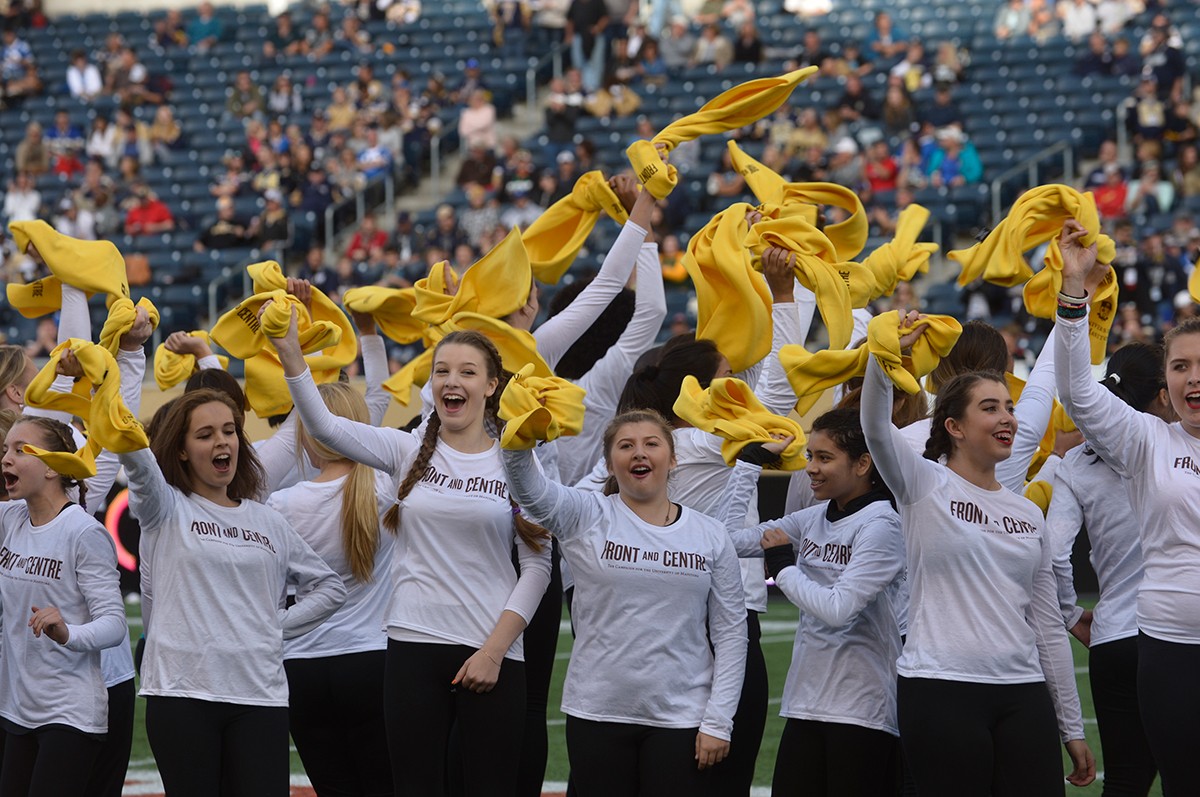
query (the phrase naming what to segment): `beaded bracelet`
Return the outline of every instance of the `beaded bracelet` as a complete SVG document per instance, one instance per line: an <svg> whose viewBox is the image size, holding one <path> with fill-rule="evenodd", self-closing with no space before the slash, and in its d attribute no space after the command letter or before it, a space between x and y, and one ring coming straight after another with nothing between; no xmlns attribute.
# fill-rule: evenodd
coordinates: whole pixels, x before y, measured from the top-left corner
<svg viewBox="0 0 1200 797"><path fill-rule="evenodd" d="M1057 309L1057 313L1058 317L1066 319L1076 319L1086 317L1088 313L1087 305L1070 306L1060 303Z"/></svg>
<svg viewBox="0 0 1200 797"><path fill-rule="evenodd" d="M1066 294L1060 291L1057 295L1057 299L1060 306L1075 307L1081 307L1086 306L1088 299L1087 293L1082 297L1077 297Z"/></svg>

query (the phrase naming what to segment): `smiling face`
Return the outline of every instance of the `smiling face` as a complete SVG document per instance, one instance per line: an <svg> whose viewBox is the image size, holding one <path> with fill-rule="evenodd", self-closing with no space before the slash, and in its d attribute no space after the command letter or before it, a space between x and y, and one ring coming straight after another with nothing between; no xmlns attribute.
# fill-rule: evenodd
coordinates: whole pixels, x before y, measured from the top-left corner
<svg viewBox="0 0 1200 797"><path fill-rule="evenodd" d="M239 450L239 441L236 422L232 410L225 404L213 401L196 406L190 416L182 450L178 455L190 473L193 492L217 503L228 504L228 489L236 474Z"/></svg>
<svg viewBox="0 0 1200 797"><path fill-rule="evenodd" d="M964 455L984 463L995 463L1006 460L1011 455L1013 441L1017 428L1017 421L1013 413L1013 402L1006 384L987 378L978 380L971 388L964 412L961 417L946 419L946 428L954 442L956 455Z"/></svg>
<svg viewBox="0 0 1200 797"><path fill-rule="evenodd" d="M644 420L621 424L616 430L606 453L609 472L615 477L621 494L639 502L649 502L666 497L668 475L676 463L673 446L673 439L668 429L652 421Z"/></svg>
<svg viewBox="0 0 1200 797"><path fill-rule="evenodd" d="M868 453L853 459L843 448L839 447L831 436L823 431L813 431L808 440L808 464L804 470L809 477L814 498L819 501L833 501L840 506L870 491L871 460Z"/></svg>
<svg viewBox="0 0 1200 797"><path fill-rule="evenodd" d="M431 383L437 412L443 428L452 431L461 431L483 422L487 401L495 392L498 386L498 376L489 372L490 355L485 351L464 343L446 343L438 346L433 363Z"/></svg>
<svg viewBox="0 0 1200 797"><path fill-rule="evenodd" d="M1188 332L1169 339L1165 357L1167 390L1173 407L1184 429L1193 436L1200 437L1200 335L1196 332Z"/></svg>
<svg viewBox="0 0 1200 797"><path fill-rule="evenodd" d="M0 472L3 476L4 484L10 500L27 500L53 489L61 489L61 480L58 474L36 457L23 451L22 447L27 444L44 449L50 448L51 444L44 432L34 424L17 422L13 425L4 441L0 463Z"/></svg>

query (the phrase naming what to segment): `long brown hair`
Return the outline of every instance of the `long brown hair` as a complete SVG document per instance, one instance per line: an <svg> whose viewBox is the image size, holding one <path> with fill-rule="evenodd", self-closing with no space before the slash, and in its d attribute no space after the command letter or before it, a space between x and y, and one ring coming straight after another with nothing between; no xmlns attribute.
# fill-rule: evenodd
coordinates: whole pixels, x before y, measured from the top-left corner
<svg viewBox="0 0 1200 797"><path fill-rule="evenodd" d="M378 551L380 527L374 469L353 461L352 466L342 485L341 508L341 522L343 550L355 579L361 583L372 582L376 555ZM338 382L318 385L318 391L331 413L365 424L370 423L369 412L363 396L347 384ZM312 450L321 461L332 462L347 459L310 436L301 421L296 425L297 451Z"/></svg>
<svg viewBox="0 0 1200 797"><path fill-rule="evenodd" d="M504 370L501 356L493 343L484 335L473 330L460 330L448 334L436 345L434 359L441 346L452 344L468 345L484 354L488 379L498 379L497 388L487 400L485 406L485 424L493 430L498 430L502 425L498 417L500 398L512 374ZM438 443L441 424L440 416L435 412L429 415L422 441L415 458L398 489L396 501L385 514L383 520L384 527L393 534L398 534L400 526L400 505L428 470L430 460ZM536 552L541 550L543 541L549 538L549 532L525 518L510 496L513 513L514 530L523 542Z"/></svg>
<svg viewBox="0 0 1200 797"><path fill-rule="evenodd" d="M19 424L28 424L36 427L41 431L45 444L41 447L50 452L74 453L76 449L74 434L72 428L62 421L50 417L29 415L18 415L15 419L4 431L3 438L7 437L12 428ZM79 488L79 505L85 505L86 493L86 485L83 480L60 474L61 487L65 492L72 487Z"/></svg>
<svg viewBox="0 0 1200 797"><path fill-rule="evenodd" d="M151 448L167 483L189 496L193 491L192 475L187 463L180 458L190 426L191 415L197 407L210 403L219 403L229 408L233 415L239 447L235 472L227 491L228 498L235 500L258 500L266 483L265 472L251 443L245 433L243 412L226 393L207 388L203 388L182 394L174 400L169 411L151 441Z"/></svg>
<svg viewBox="0 0 1200 797"><path fill-rule="evenodd" d="M639 423L650 423L656 425L662 433L667 443L671 457L675 457L675 448L672 427L662 414L653 409L633 409L621 413L612 419L606 427L602 437L602 448L605 465L611 469L611 448L620 430L627 425ZM611 474L606 478L603 495L611 495L619 493L619 487L615 475Z"/></svg>
<svg viewBox="0 0 1200 797"><path fill-rule="evenodd" d="M980 382L990 380L1005 386L1007 391L1007 383L1000 373L993 371L976 371L956 376L940 388L938 392L931 421L930 436L924 452L925 458L937 461L943 456L949 457L954 451L954 441L946 427L946 421L951 418L960 419L964 416L969 406L973 389Z"/></svg>

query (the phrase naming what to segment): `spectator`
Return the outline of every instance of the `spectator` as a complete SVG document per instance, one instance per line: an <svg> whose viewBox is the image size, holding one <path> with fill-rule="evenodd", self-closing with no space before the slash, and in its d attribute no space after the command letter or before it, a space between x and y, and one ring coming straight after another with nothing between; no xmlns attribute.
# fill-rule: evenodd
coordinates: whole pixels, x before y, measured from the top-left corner
<svg viewBox="0 0 1200 797"><path fill-rule="evenodd" d="M269 113L276 116L298 115L303 113L303 100L300 87L293 84L290 74L285 72L276 77L266 97L266 108Z"/></svg>
<svg viewBox="0 0 1200 797"><path fill-rule="evenodd" d="M379 130L374 124L367 129L366 138L366 145L357 156L358 166L366 182L392 174L394 154L379 143Z"/></svg>
<svg viewBox="0 0 1200 797"><path fill-rule="evenodd" d="M41 196L35 187L33 178L28 172L18 171L15 179L9 184L4 198L3 209L3 216L8 222L33 220L40 217Z"/></svg>
<svg viewBox="0 0 1200 797"><path fill-rule="evenodd" d="M414 227L413 223L412 214L407 211L401 211L397 216L393 237L392 247L396 250L399 268L406 271L419 265L421 261L421 240Z"/></svg>
<svg viewBox="0 0 1200 797"><path fill-rule="evenodd" d="M1154 229L1142 237L1137 268L1137 280L1132 292L1136 304L1143 319L1155 326L1170 318L1173 311L1173 297L1187 286L1187 278L1179 261L1168 256L1162 230Z"/></svg>
<svg viewBox="0 0 1200 797"><path fill-rule="evenodd" d="M689 31L687 20L681 17L675 17L671 22L669 29L659 40L660 48L663 60L669 71L676 72L686 68L696 48L696 37Z"/></svg>
<svg viewBox="0 0 1200 797"><path fill-rule="evenodd" d="M584 90L591 92L599 89L605 69L606 44L605 33L609 21L607 7L604 0L572 0L567 12L567 18L564 33L564 44L570 48L573 65L582 72Z"/></svg>
<svg viewBox="0 0 1200 797"><path fill-rule="evenodd" d="M923 45L918 41L913 41L909 45L903 57L889 72L891 79L899 79L905 90L911 93L923 88L928 88L932 83L932 77L925 63L925 51Z"/></svg>
<svg viewBox="0 0 1200 797"><path fill-rule="evenodd" d="M95 215L87 210L78 207L69 193L59 201L56 214L53 220L53 225L56 231L64 235L83 240L93 240L97 239Z"/></svg>
<svg viewBox="0 0 1200 797"><path fill-rule="evenodd" d="M237 73L226 102L226 110L233 116L240 119L244 119L261 114L264 108L264 102L261 90L253 82L250 74L246 69Z"/></svg>
<svg viewBox="0 0 1200 797"><path fill-rule="evenodd" d="M40 93L42 87L32 49L28 43L18 37L15 28L8 27L4 30L2 39L3 45L0 49L0 94L0 100L7 101Z"/></svg>
<svg viewBox="0 0 1200 797"><path fill-rule="evenodd" d="M467 107L461 111L458 123L458 132L460 140L472 145L477 144L493 150L497 142L496 117L496 108L488 101L485 91L477 89L470 95Z"/></svg>
<svg viewBox="0 0 1200 797"><path fill-rule="evenodd" d="M1125 217L1125 207L1128 196L1128 186L1120 164L1109 162L1099 168L1103 182L1098 185L1089 186L1093 193L1097 210L1101 219L1105 221L1119 219Z"/></svg>
<svg viewBox="0 0 1200 797"><path fill-rule="evenodd" d="M263 53L264 57L273 59L300 54L303 46L303 40L294 30L291 17L289 12L285 11L276 17L274 30L269 33L263 44Z"/></svg>
<svg viewBox="0 0 1200 797"><path fill-rule="evenodd" d="M1091 190L1107 183L1107 172L1110 165L1116 166L1117 171L1120 172L1123 180L1127 176L1119 162L1116 142L1110 139L1105 139L1101 144L1098 151L1098 161L1095 167L1088 172L1083 184L1084 190Z"/></svg>
<svg viewBox="0 0 1200 797"><path fill-rule="evenodd" d="M577 122L582 114L583 95L569 95L566 91L566 82L560 78L555 78L550 81L547 103L544 113L544 125L548 143L547 154L553 156L571 146Z"/></svg>
<svg viewBox="0 0 1200 797"><path fill-rule="evenodd" d="M534 203L540 206L548 208L568 194L570 189L561 186L553 169L546 168L541 171L538 177L537 184L531 197Z"/></svg>
<svg viewBox="0 0 1200 797"><path fill-rule="evenodd" d="M1160 142L1163 138L1167 123L1166 103L1160 96L1155 83L1151 77L1144 77L1135 93L1134 112L1127 117L1127 123L1133 138L1136 142L1149 141Z"/></svg>
<svg viewBox="0 0 1200 797"><path fill-rule="evenodd" d="M530 28L532 11L528 3L517 0L486 0L484 4L492 23L492 40L504 55L524 56L526 50L526 42Z"/></svg>
<svg viewBox="0 0 1200 797"><path fill-rule="evenodd" d="M900 85L889 85L887 89L881 115L886 133L890 136L899 136L913 132L916 125L916 111L908 94Z"/></svg>
<svg viewBox="0 0 1200 797"><path fill-rule="evenodd" d="M319 219L323 219L325 212L329 206L339 199L339 195L335 191L333 186L329 183L325 169L320 166L314 166L305 174L305 182L300 189L296 208L305 213L312 213Z"/></svg>
<svg viewBox="0 0 1200 797"><path fill-rule="evenodd" d="M181 125L174 116L171 106L164 104L156 109L154 120L148 131L149 140L159 161L164 160L170 152L177 151L183 148L185 144Z"/></svg>
<svg viewBox="0 0 1200 797"><path fill-rule="evenodd" d="M52 316L41 319L37 325L35 339L25 344L25 354L32 359L48 357L57 346L58 327Z"/></svg>
<svg viewBox="0 0 1200 797"><path fill-rule="evenodd" d="M608 118L629 116L638 110L642 102L640 97L630 88L620 83L614 76L610 75L606 80L604 86L597 91L589 95L584 109L591 115L598 118Z"/></svg>
<svg viewBox="0 0 1200 797"><path fill-rule="evenodd" d="M370 33L362 28L361 22L356 16L348 15L342 19L341 25L334 37L334 43L336 47L348 52L355 56L365 56L373 54L375 48Z"/></svg>
<svg viewBox="0 0 1200 797"><path fill-rule="evenodd" d="M930 158L927 174L932 186L959 187L978 183L982 178L982 166L973 145L968 142L963 132L956 127L946 127L937 131L937 146Z"/></svg>
<svg viewBox="0 0 1200 797"><path fill-rule="evenodd" d="M85 166L82 184L71 193L75 206L92 214L98 234L107 235L113 232L119 227L120 219L113 202L114 188L112 181L105 173L100 161L90 160Z"/></svg>
<svg viewBox="0 0 1200 797"><path fill-rule="evenodd" d="M138 164L145 165L152 163L154 152L149 136L149 128L145 123L135 119L131 113L123 107L116 110L115 123L118 130L118 166L121 158L128 157L135 158Z"/></svg>
<svg viewBox="0 0 1200 797"><path fill-rule="evenodd" d="M1191 106L1186 101L1179 101L1166 112L1166 123L1164 133L1164 140L1178 147L1179 145L1189 143L1197 139L1197 130L1192 118Z"/></svg>
<svg viewBox="0 0 1200 797"><path fill-rule="evenodd" d="M1200 155L1195 144L1180 148L1178 152L1175 179L1177 193L1186 198L1200 196Z"/></svg>
<svg viewBox="0 0 1200 797"><path fill-rule="evenodd" d="M1126 213L1134 217L1147 218L1170 212L1174 202L1174 186L1162 176L1160 164L1156 161L1148 161L1143 163L1140 177L1130 182L1125 207Z"/></svg>
<svg viewBox="0 0 1200 797"><path fill-rule="evenodd" d="M252 243L254 236L249 223L237 218L234 201L227 197L221 197L216 202L217 216L199 235L193 245L194 251L203 252L211 249L218 250L245 247Z"/></svg>
<svg viewBox="0 0 1200 797"><path fill-rule="evenodd" d="M27 123L25 136L17 146L14 158L14 164L17 171L30 176L35 176L47 173L51 166L51 153L44 139L43 128L37 121Z"/></svg>
<svg viewBox="0 0 1200 797"><path fill-rule="evenodd" d="M475 184L482 186L486 189L492 189L495 185L495 173L498 167L494 152L478 140L471 142L467 156L462 161L454 183L464 190L468 185Z"/></svg>
<svg viewBox="0 0 1200 797"><path fill-rule="evenodd" d="M220 19L215 16L213 5L206 0L198 5L197 17L187 25L187 38L192 47L197 51L202 53L206 52L221 40L224 30L224 26Z"/></svg>
<svg viewBox="0 0 1200 797"><path fill-rule="evenodd" d="M837 103L837 115L843 123L852 124L863 121L873 121L879 119L880 113L878 106L864 85L863 80L856 75L850 75L846 80L843 92Z"/></svg>
<svg viewBox="0 0 1200 797"><path fill-rule="evenodd" d="M725 0L721 10L721 18L731 30L740 30L748 23L754 23L756 18L755 6L752 0Z"/></svg>
<svg viewBox="0 0 1200 797"><path fill-rule="evenodd" d="M835 143L828 164L829 181L846 187L858 192L862 183L863 163L857 143L852 137L847 136L840 139Z"/></svg>
<svg viewBox="0 0 1200 797"><path fill-rule="evenodd" d="M1149 79L1155 82L1159 99L1164 101L1169 99L1177 101L1182 98L1182 83L1186 68L1186 62L1181 48L1171 43L1169 26L1158 21L1148 32L1149 46L1143 49L1143 61L1142 74L1144 79Z"/></svg>
<svg viewBox="0 0 1200 797"><path fill-rule="evenodd" d="M997 13L994 24L994 34L998 40L1006 40L1023 37L1027 33L1031 20L1030 10L1024 0L1009 0L1007 5L1001 8Z"/></svg>
<svg viewBox="0 0 1200 797"><path fill-rule="evenodd" d="M731 154L728 149L722 149L720 163L718 167L709 174L706 184L706 191L708 195L719 199L727 199L739 196L746 190L746 180L733 166Z"/></svg>
<svg viewBox="0 0 1200 797"><path fill-rule="evenodd" d="M332 295L336 293L338 286L338 276L336 270L328 266L325 260L324 250L319 247L313 247L309 249L299 273L300 278L309 281L312 285L328 295Z"/></svg>
<svg viewBox="0 0 1200 797"><path fill-rule="evenodd" d="M516 227L524 230L543 213L544 209L534 204L530 198L530 190L524 189L511 192L512 204L500 214L500 222L507 230Z"/></svg>
<svg viewBox="0 0 1200 797"><path fill-rule="evenodd" d="M112 32L105 37L104 45L95 53L94 60L101 71L106 83L112 70L116 68L126 47L124 40L120 33Z"/></svg>
<svg viewBox="0 0 1200 797"><path fill-rule="evenodd" d="M67 71L67 84L71 96L85 102L90 102L103 91L103 81L97 66L88 62L85 50L77 49L71 53L71 63Z"/></svg>
<svg viewBox="0 0 1200 797"><path fill-rule="evenodd" d="M255 245L265 252L274 252L283 253L290 248L293 238L293 227L284 203L284 195L278 191L267 191L264 195L265 207L263 211L252 223L251 230Z"/></svg>
<svg viewBox="0 0 1200 797"><path fill-rule="evenodd" d="M1096 15L1101 32L1107 36L1118 34L1124 27L1127 21L1135 15L1129 0L1100 0L1096 5Z"/></svg>
<svg viewBox="0 0 1200 797"><path fill-rule="evenodd" d="M733 59L733 47L727 38L721 34L720 28L716 23L707 25L703 28L689 62L689 66L712 65L719 69L724 69Z"/></svg>
<svg viewBox="0 0 1200 797"><path fill-rule="evenodd" d="M1137 54L1132 52L1128 39L1120 37L1113 42L1112 49L1112 55L1111 74L1118 76L1131 76L1139 74L1142 68L1142 63Z"/></svg>
<svg viewBox="0 0 1200 797"><path fill-rule="evenodd" d="M763 57L763 44L753 20L743 23L740 27L738 36L733 44L732 60L737 63L748 63L757 64L761 62Z"/></svg>
<svg viewBox="0 0 1200 797"><path fill-rule="evenodd" d="M55 113L53 126L45 133L45 141L51 157L51 171L70 179L77 173L82 173L83 165L80 157L86 145L82 130L70 122L68 111L60 110Z"/></svg>
<svg viewBox="0 0 1200 797"><path fill-rule="evenodd" d="M662 55L658 40L648 37L643 42L638 51L638 58L637 71L641 82L660 87L666 83L668 76L668 66Z"/></svg>
<svg viewBox="0 0 1200 797"><path fill-rule="evenodd" d="M111 168L115 166L118 157L119 131L114 125L110 124L108 117L102 113L98 113L92 123L85 145L85 153L89 159L99 159Z"/></svg>
<svg viewBox="0 0 1200 797"><path fill-rule="evenodd" d="M139 105L154 99L162 99L149 90L147 68L140 62L133 48L125 47L120 56L108 72L106 90L124 107Z"/></svg>
<svg viewBox="0 0 1200 797"><path fill-rule="evenodd" d="M1059 35L1061 29L1052 7L1046 0L1029 0L1031 19L1029 27L1029 36L1034 39L1037 43L1042 44Z"/></svg>
<svg viewBox="0 0 1200 797"><path fill-rule="evenodd" d="M492 100L492 93L488 86L479 61L474 58L468 58L464 65L463 78L450 94L451 103L459 105L467 104L474 92L482 90L489 102Z"/></svg>
<svg viewBox="0 0 1200 797"><path fill-rule="evenodd" d="M177 9L169 9L163 17L155 21L153 25L153 32L150 39L151 48L155 51L160 53L178 47L187 47L189 43L187 33L182 20L181 12Z"/></svg>
<svg viewBox="0 0 1200 797"><path fill-rule="evenodd" d="M477 184L468 184L465 189L468 205L461 213L459 224L471 246L477 251L481 251L481 242L485 234L495 228L500 222L500 215L495 201L490 199L485 188Z"/></svg>
<svg viewBox="0 0 1200 797"><path fill-rule="evenodd" d="M864 42L865 49L869 58L880 62L885 65L893 63L906 52L908 45L908 36L906 32L895 26L889 13L885 11L878 11L875 15L872 29L868 34Z"/></svg>
<svg viewBox="0 0 1200 797"><path fill-rule="evenodd" d="M313 17L299 49L302 54L307 56L310 60L319 61L325 58L333 50L335 42L328 15L325 11L318 11Z"/></svg>
<svg viewBox="0 0 1200 797"><path fill-rule="evenodd" d="M569 193L581 174L578 160L573 152L560 152L556 159L556 179L563 196ZM532 197L534 189L533 180L530 178L527 193ZM535 176L530 173L530 177Z"/></svg>
<svg viewBox="0 0 1200 797"><path fill-rule="evenodd" d="M1060 0L1057 5L1056 11L1062 26L1062 32L1067 38L1076 43L1080 42L1097 30L1098 19L1095 7L1090 0Z"/></svg>
<svg viewBox="0 0 1200 797"><path fill-rule="evenodd" d="M344 196L351 196L364 188L365 181L358 165L354 151L348 147L337 149L338 154L334 157L328 159L326 168L329 179L335 188Z"/></svg>
<svg viewBox="0 0 1200 797"><path fill-rule="evenodd" d="M932 72L934 84L950 86L961 82L965 75L966 68L970 60L968 53L950 41L944 41L939 43L936 50L935 61Z"/></svg>
<svg viewBox="0 0 1200 797"><path fill-rule="evenodd" d="M251 174L250 186L254 193L261 195L272 189L280 189L282 184L281 175L278 165L278 157L273 149L264 147L258 152L259 170Z"/></svg>
<svg viewBox="0 0 1200 797"><path fill-rule="evenodd" d="M348 131L352 128L357 117L357 110L349 98L347 90L340 86L335 86L332 91L331 100L325 109L324 114L327 118L329 130L333 133L343 133Z"/></svg>
<svg viewBox="0 0 1200 797"><path fill-rule="evenodd" d="M880 139L873 142L867 149L866 157L863 166L863 175L873 196L883 192L892 192L897 189L899 170L899 166L889 151L887 141Z"/></svg>
<svg viewBox="0 0 1200 797"><path fill-rule="evenodd" d="M1107 42L1103 34L1099 32L1093 32L1088 38L1088 49L1076 64L1074 71L1076 75L1083 76L1094 74L1107 75L1112 73L1112 64L1113 58L1108 48Z"/></svg>
<svg viewBox="0 0 1200 797"><path fill-rule="evenodd" d="M126 235L140 236L172 231L175 227L175 220L169 208L144 184L138 184L133 190L135 202L126 215L124 226Z"/></svg>
<svg viewBox="0 0 1200 797"><path fill-rule="evenodd" d="M387 244L388 236L386 232L378 228L377 223L373 215L368 214L363 219L358 230L353 235L345 251L346 255L356 262L367 259L368 251L373 247L382 247Z"/></svg>
<svg viewBox="0 0 1200 797"><path fill-rule="evenodd" d="M446 204L438 206L435 217L435 225L426 231L424 244L426 249L436 248L450 254L459 244L468 243L465 233L459 227L456 214L453 206Z"/></svg>
<svg viewBox="0 0 1200 797"><path fill-rule="evenodd" d="M224 170L210 187L209 191L211 195L217 198L226 197L231 198L248 194L251 176L245 166L245 160L240 152L228 152L223 159Z"/></svg>
<svg viewBox="0 0 1200 797"><path fill-rule="evenodd" d="M386 20L398 26L412 25L419 20L422 12L422 0L378 0L377 7L384 9Z"/></svg>
<svg viewBox="0 0 1200 797"><path fill-rule="evenodd" d="M564 32L567 20L567 11L570 5L570 0L543 0L535 6L533 21L533 31L534 39L539 51L548 50L552 44L565 40Z"/></svg>
<svg viewBox="0 0 1200 797"><path fill-rule="evenodd" d="M808 28L803 35L801 53L796 57L800 66L817 66L823 70L827 68L833 58L832 54L824 48L819 31L814 28Z"/></svg>
<svg viewBox="0 0 1200 797"><path fill-rule="evenodd" d="M962 128L964 117L954 100L951 87L945 84L938 84L935 89L933 103L922 110L918 115L921 122L936 129L952 126Z"/></svg>
<svg viewBox="0 0 1200 797"><path fill-rule="evenodd" d="M347 85L347 92L349 99L359 111L364 111L373 116L385 109L387 101L384 84L374 76L373 68L370 63L359 63L355 70L355 78Z"/></svg>

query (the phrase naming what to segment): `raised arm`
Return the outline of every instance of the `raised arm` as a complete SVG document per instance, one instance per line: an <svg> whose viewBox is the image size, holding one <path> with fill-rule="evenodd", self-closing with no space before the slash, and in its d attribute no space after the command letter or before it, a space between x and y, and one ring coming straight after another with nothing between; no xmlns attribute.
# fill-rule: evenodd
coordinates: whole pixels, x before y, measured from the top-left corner
<svg viewBox="0 0 1200 797"><path fill-rule="evenodd" d="M148 448L120 455L120 460L126 471L129 481L129 492L130 510L141 526L143 535L156 535L170 515L177 494L164 478L154 455Z"/></svg>
<svg viewBox="0 0 1200 797"><path fill-rule="evenodd" d="M860 410L862 426L868 449L873 461L899 503L910 506L929 493L936 485L938 465L917 455L892 421L893 385L871 354L864 380Z"/></svg>
<svg viewBox="0 0 1200 797"><path fill-rule="evenodd" d="M1057 334L1052 330L1039 355L1029 379L1014 409L1018 424L1010 458L996 465L996 479L1007 489L1020 494L1024 490L1027 472L1038 449L1052 415L1055 395L1055 349Z"/></svg>
<svg viewBox="0 0 1200 797"><path fill-rule="evenodd" d="M511 494L522 511L561 540L566 541L579 537L585 529L592 527L599 518L601 498L595 494L558 484L543 474L531 450L504 450L502 455Z"/></svg>
<svg viewBox="0 0 1200 797"><path fill-rule="evenodd" d="M359 338L361 346L364 370L365 392L364 396L369 412L370 422L376 426L381 426L385 415L392 399L382 385L389 375L387 354L384 340L381 335L362 333Z"/></svg>

